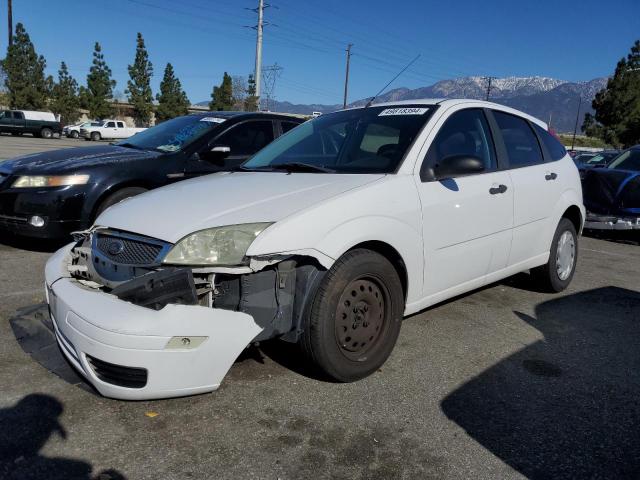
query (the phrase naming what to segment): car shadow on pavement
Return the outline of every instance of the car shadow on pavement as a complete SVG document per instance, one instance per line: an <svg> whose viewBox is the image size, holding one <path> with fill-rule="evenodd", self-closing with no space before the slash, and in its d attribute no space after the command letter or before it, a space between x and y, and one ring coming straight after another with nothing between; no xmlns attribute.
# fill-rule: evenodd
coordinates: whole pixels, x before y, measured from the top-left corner
<svg viewBox="0 0 640 480"><path fill-rule="evenodd" d="M640 230L621 231L605 230L585 230L583 233L584 236L611 242L616 243L640 246Z"/></svg>
<svg viewBox="0 0 640 480"><path fill-rule="evenodd" d="M59 418L64 409L62 403L53 397L45 394L31 394L24 397L11 407L0 409L0 476L3 480L52 479L79 480L85 479L106 480L125 480L124 475L112 469L102 471L93 477L91 464L80 460L56 457L45 457L40 452L52 435L59 435L62 439L67 440L67 432L59 422Z"/></svg>
<svg viewBox="0 0 640 480"><path fill-rule="evenodd" d="M640 293L618 287L605 287L566 296L541 303L536 307L535 318L519 312L514 312L520 319L541 332L544 338L507 357L469 381L447 396L440 405L444 413L484 447L520 473L531 479L568 478L640 478L640 347Z"/></svg>
<svg viewBox="0 0 640 480"><path fill-rule="evenodd" d="M65 239L55 240L24 237L14 235L4 232L0 232L0 244L14 248L28 251L50 253L54 252L63 246L73 241L71 237Z"/></svg>

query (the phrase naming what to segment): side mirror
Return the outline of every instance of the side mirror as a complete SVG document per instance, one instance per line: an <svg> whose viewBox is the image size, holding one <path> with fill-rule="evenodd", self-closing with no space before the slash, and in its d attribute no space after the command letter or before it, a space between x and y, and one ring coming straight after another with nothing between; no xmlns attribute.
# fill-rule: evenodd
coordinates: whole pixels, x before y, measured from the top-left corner
<svg viewBox="0 0 640 480"><path fill-rule="evenodd" d="M484 163L480 158L468 155L453 155L444 158L440 163L436 164L433 171L436 180L441 180L449 178L474 174L480 173L485 170Z"/></svg>
<svg viewBox="0 0 640 480"><path fill-rule="evenodd" d="M200 159L210 162L220 164L222 165L224 160L230 155L231 151L230 147L226 146L213 146L210 150L206 150L200 153L199 156Z"/></svg>

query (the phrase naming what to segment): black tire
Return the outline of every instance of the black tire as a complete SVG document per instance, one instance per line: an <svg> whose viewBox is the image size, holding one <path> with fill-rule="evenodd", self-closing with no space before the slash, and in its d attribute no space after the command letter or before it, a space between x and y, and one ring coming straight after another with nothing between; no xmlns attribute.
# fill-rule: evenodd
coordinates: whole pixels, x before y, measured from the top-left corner
<svg viewBox="0 0 640 480"><path fill-rule="evenodd" d="M541 290L549 292L560 292L566 289L571 282L574 275L578 259L578 238L575 227L571 221L566 218L562 218L559 223L553 238L551 246L549 260L546 264L531 270L531 275L534 282ZM561 262L560 257L567 258L565 254L559 256L558 251L559 247L559 243L563 235L569 235L573 244L573 253L570 263L571 265L568 273L566 269L561 268L566 262Z"/></svg>
<svg viewBox="0 0 640 480"><path fill-rule="evenodd" d="M143 188L139 187L128 187L117 191L109 195L101 202L96 211L95 215L94 220L103 212L108 208L123 200L146 192L147 190Z"/></svg>
<svg viewBox="0 0 640 480"><path fill-rule="evenodd" d="M348 252L339 259L326 274L318 288L309 312L304 319L303 331L299 343L302 350L309 361L323 373L340 382L349 382L361 379L375 372L386 361L394 347L401 327L404 308L404 297L402 285L396 269L386 258L375 252L364 249L357 249Z"/></svg>
<svg viewBox="0 0 640 480"><path fill-rule="evenodd" d="M69 137L75 139L79 138L79 133L76 131L72 131L69 133Z"/></svg>
<svg viewBox="0 0 640 480"><path fill-rule="evenodd" d="M99 141L101 138L101 134L98 132L92 132L90 135L91 140L94 141Z"/></svg>
<svg viewBox="0 0 640 480"><path fill-rule="evenodd" d="M53 134L52 130L48 128L44 127L46 128L42 128L40 132L40 137L43 138L48 139L52 138Z"/></svg>

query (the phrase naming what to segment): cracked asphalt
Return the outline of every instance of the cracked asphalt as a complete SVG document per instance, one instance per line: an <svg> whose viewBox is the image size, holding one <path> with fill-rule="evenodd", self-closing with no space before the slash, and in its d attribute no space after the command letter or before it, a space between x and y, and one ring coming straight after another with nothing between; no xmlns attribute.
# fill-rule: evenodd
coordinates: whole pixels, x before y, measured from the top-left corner
<svg viewBox="0 0 640 480"><path fill-rule="evenodd" d="M352 384L327 383L307 376L292 348L276 341L246 351L232 368L219 391L210 394L162 401L126 402L101 398L85 387L48 371L17 338L9 320L47 314L43 303L43 265L50 254L39 244L0 238L0 478L163 479L204 478L237 479L313 479L606 478L640 478L640 348L640 248L637 237L619 236L612 238L581 238L577 273L569 289L559 295L539 293L530 286L526 273L450 301L405 319L395 351L382 369L371 377ZM0 150L4 154L8 148L2 136Z"/></svg>

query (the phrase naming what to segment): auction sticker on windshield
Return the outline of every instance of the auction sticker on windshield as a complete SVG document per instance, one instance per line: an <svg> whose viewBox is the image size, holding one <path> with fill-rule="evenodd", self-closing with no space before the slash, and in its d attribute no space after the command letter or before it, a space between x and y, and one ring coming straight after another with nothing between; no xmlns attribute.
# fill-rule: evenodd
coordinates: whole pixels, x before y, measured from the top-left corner
<svg viewBox="0 0 640 480"><path fill-rule="evenodd" d="M203 117L203 118L199 120L203 122L220 123L222 123L227 119L215 117Z"/></svg>
<svg viewBox="0 0 640 480"><path fill-rule="evenodd" d="M378 116L406 115L421 115L425 113L429 110L428 108L410 107L404 108L394 108L386 109L380 112Z"/></svg>

